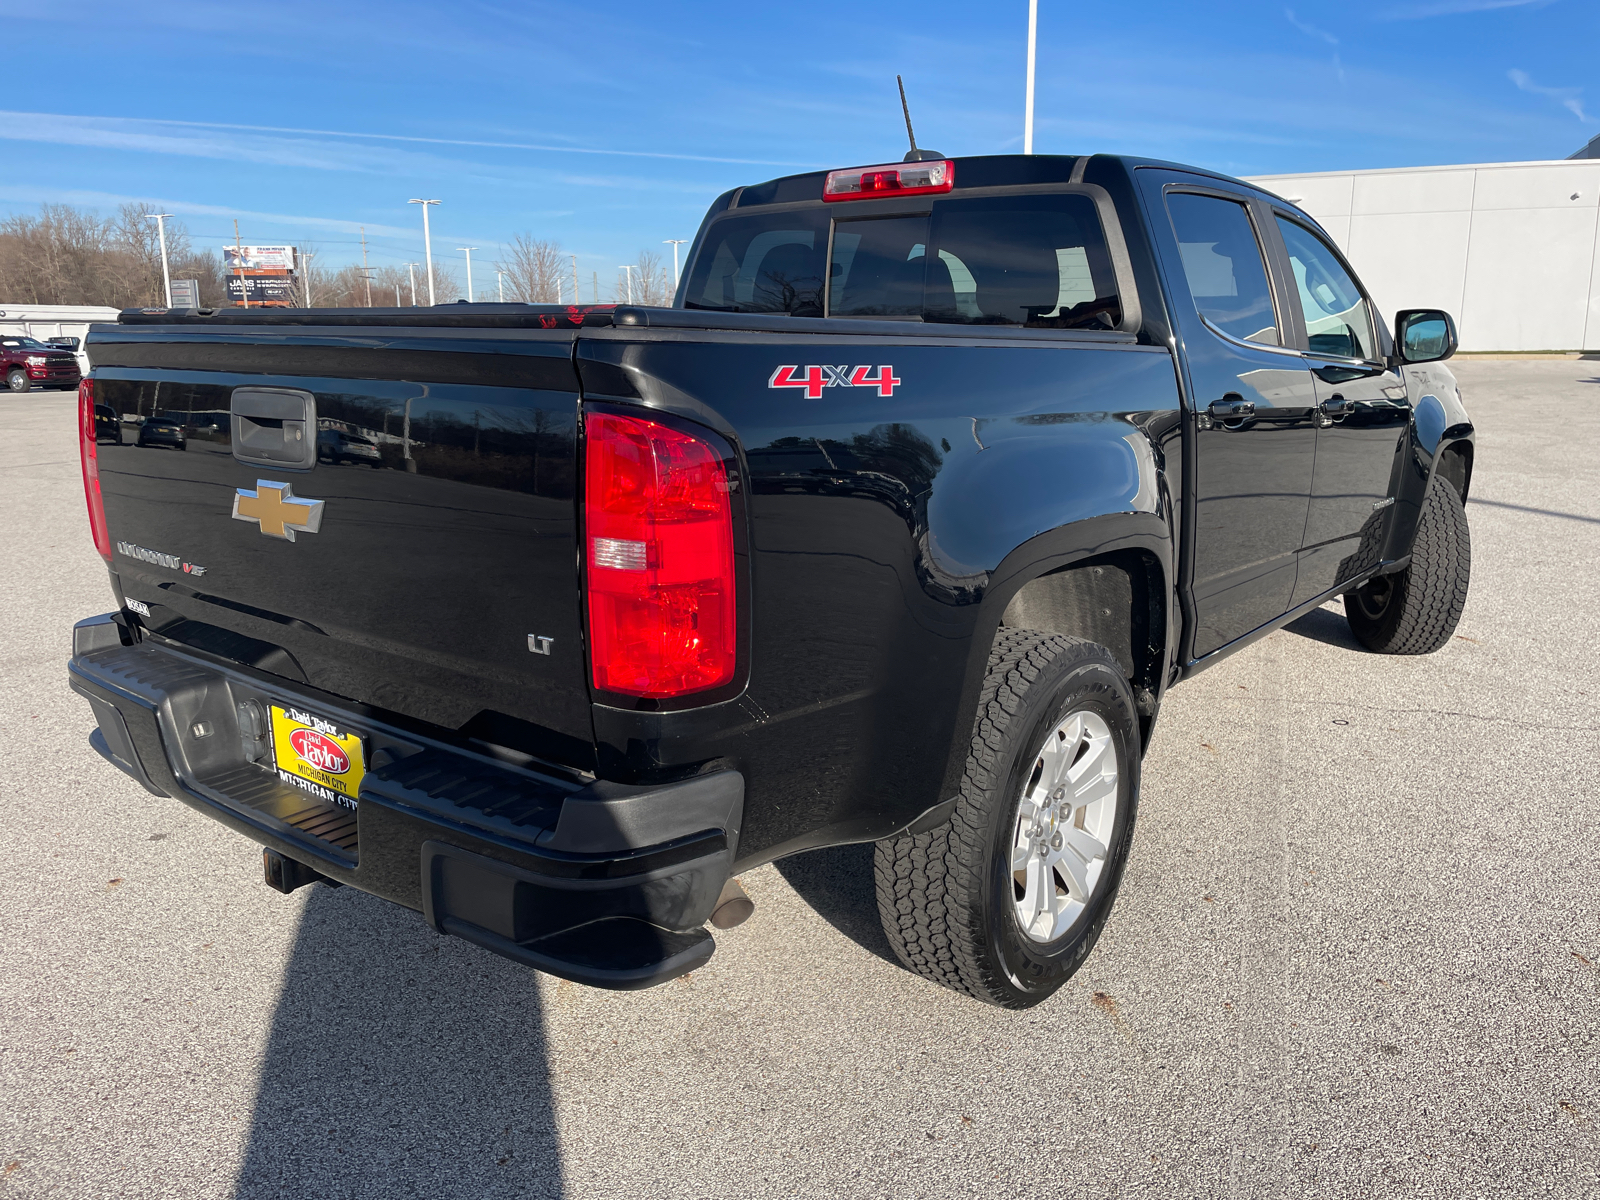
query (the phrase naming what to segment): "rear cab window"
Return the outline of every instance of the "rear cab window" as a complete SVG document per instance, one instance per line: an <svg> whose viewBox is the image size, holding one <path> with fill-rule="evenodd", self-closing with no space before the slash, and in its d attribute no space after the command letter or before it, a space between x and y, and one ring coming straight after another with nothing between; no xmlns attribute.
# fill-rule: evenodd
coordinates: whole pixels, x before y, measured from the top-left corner
<svg viewBox="0 0 1600 1200"><path fill-rule="evenodd" d="M764 213L721 218L712 226L689 279L685 303L688 308L733 312L782 314L819 317L823 315L823 273L829 229L828 213L793 211L786 213Z"/></svg>
<svg viewBox="0 0 1600 1200"><path fill-rule="evenodd" d="M1116 329L1124 311L1104 230L1094 201L1083 193L940 198L921 213L855 216L810 210L722 217L711 227L688 282L684 301L690 309L1047 328Z"/></svg>

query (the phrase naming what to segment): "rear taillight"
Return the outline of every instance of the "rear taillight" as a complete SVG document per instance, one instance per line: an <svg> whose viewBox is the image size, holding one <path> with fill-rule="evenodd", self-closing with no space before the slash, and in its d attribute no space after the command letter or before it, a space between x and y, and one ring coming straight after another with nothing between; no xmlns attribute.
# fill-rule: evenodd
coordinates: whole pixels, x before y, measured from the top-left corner
<svg viewBox="0 0 1600 1200"><path fill-rule="evenodd" d="M899 196L950 192L953 187L953 162L949 160L929 160L830 171L826 177L822 199L831 202L887 196Z"/></svg>
<svg viewBox="0 0 1600 1200"><path fill-rule="evenodd" d="M92 380L85 379L79 385L79 417L80 451L85 491L91 530L96 549L109 564L112 556L98 471L96 425Z"/></svg>
<svg viewBox="0 0 1600 1200"><path fill-rule="evenodd" d="M722 452L705 440L652 420L592 412L586 417L585 518L588 617L593 685L599 690L650 699L669 699L726 685L734 679L737 656L737 616L732 509Z"/></svg>

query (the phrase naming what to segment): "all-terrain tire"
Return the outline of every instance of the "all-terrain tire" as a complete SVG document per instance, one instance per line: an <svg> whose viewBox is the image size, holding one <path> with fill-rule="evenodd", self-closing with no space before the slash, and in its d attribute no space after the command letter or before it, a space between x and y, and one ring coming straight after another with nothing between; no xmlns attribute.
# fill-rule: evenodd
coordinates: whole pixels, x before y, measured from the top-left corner
<svg viewBox="0 0 1600 1200"><path fill-rule="evenodd" d="M1447 643L1456 629L1467 599L1471 565L1470 531L1462 500L1452 485L1438 478L1425 498L1414 539L1411 562L1404 571L1374 579L1344 596L1347 619L1356 638L1367 648L1377 653L1414 655L1432 653Z"/></svg>
<svg viewBox="0 0 1600 1200"><path fill-rule="evenodd" d="M1138 792L1140 756L1139 728L1133 695L1111 652L1098 644L1057 634L1002 628L994 644L981 692L964 775L952 817L929 831L879 841L875 851L875 879L880 917L893 950L909 969L958 992L1007 1008L1026 1008L1048 997L1078 969L1099 937L1114 902L1131 840ZM1042 745L1064 718L1080 710L1095 714L1110 728L1118 773L1115 815L1102 871L1077 922L1053 942L1037 942L1024 934L1013 900L1012 843L1017 830L1019 805Z"/></svg>

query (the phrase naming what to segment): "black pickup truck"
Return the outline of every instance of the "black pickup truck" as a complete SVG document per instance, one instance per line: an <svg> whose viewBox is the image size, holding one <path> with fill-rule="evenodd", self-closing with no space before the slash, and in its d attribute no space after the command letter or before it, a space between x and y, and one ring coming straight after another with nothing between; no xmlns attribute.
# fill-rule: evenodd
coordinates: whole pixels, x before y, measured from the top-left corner
<svg viewBox="0 0 1600 1200"><path fill-rule="evenodd" d="M1075 971L1105 925L1131 845L1141 759L1167 688L1341 593L1355 636L1374 652L1424 654L1445 645L1466 602L1473 431L1448 368L1456 330L1441 311L1400 312L1392 335L1326 233L1277 195L1203 170L1121 157L994 156L916 161L793 176L729 191L704 218L673 308L461 304L424 310L133 310L90 333L95 370L82 389L82 452L91 523L119 607L75 627L69 682L94 708L93 748L152 792L176 798L262 844L270 884L348 884L420 911L428 925L554 975L601 987L646 987L705 963L717 928L749 915L738 872L815 847L873 841L883 925L908 967L973 997L1016 1008L1037 1003ZM125 412L227 413L226 430L167 458L94 441L94 406ZM333 423L376 444L384 470L357 472L318 463L318 430Z"/></svg>

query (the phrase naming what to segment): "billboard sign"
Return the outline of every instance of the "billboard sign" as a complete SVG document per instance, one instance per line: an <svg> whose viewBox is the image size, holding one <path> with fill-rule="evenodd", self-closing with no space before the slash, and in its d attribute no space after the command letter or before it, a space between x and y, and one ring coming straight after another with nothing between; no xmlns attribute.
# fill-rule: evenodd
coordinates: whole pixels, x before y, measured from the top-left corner
<svg viewBox="0 0 1600 1200"><path fill-rule="evenodd" d="M296 248L292 246L225 246L226 270L233 271L285 270L290 271L295 269Z"/></svg>
<svg viewBox="0 0 1600 1200"><path fill-rule="evenodd" d="M288 274L266 275L234 275L228 276L226 280L229 299L235 305L244 303L246 299L252 304L297 306L299 302L296 292L296 280Z"/></svg>
<svg viewBox="0 0 1600 1200"><path fill-rule="evenodd" d="M176 308L187 308L196 309L201 307L199 284L198 280L181 280L175 279L170 281L171 293L171 307Z"/></svg>

